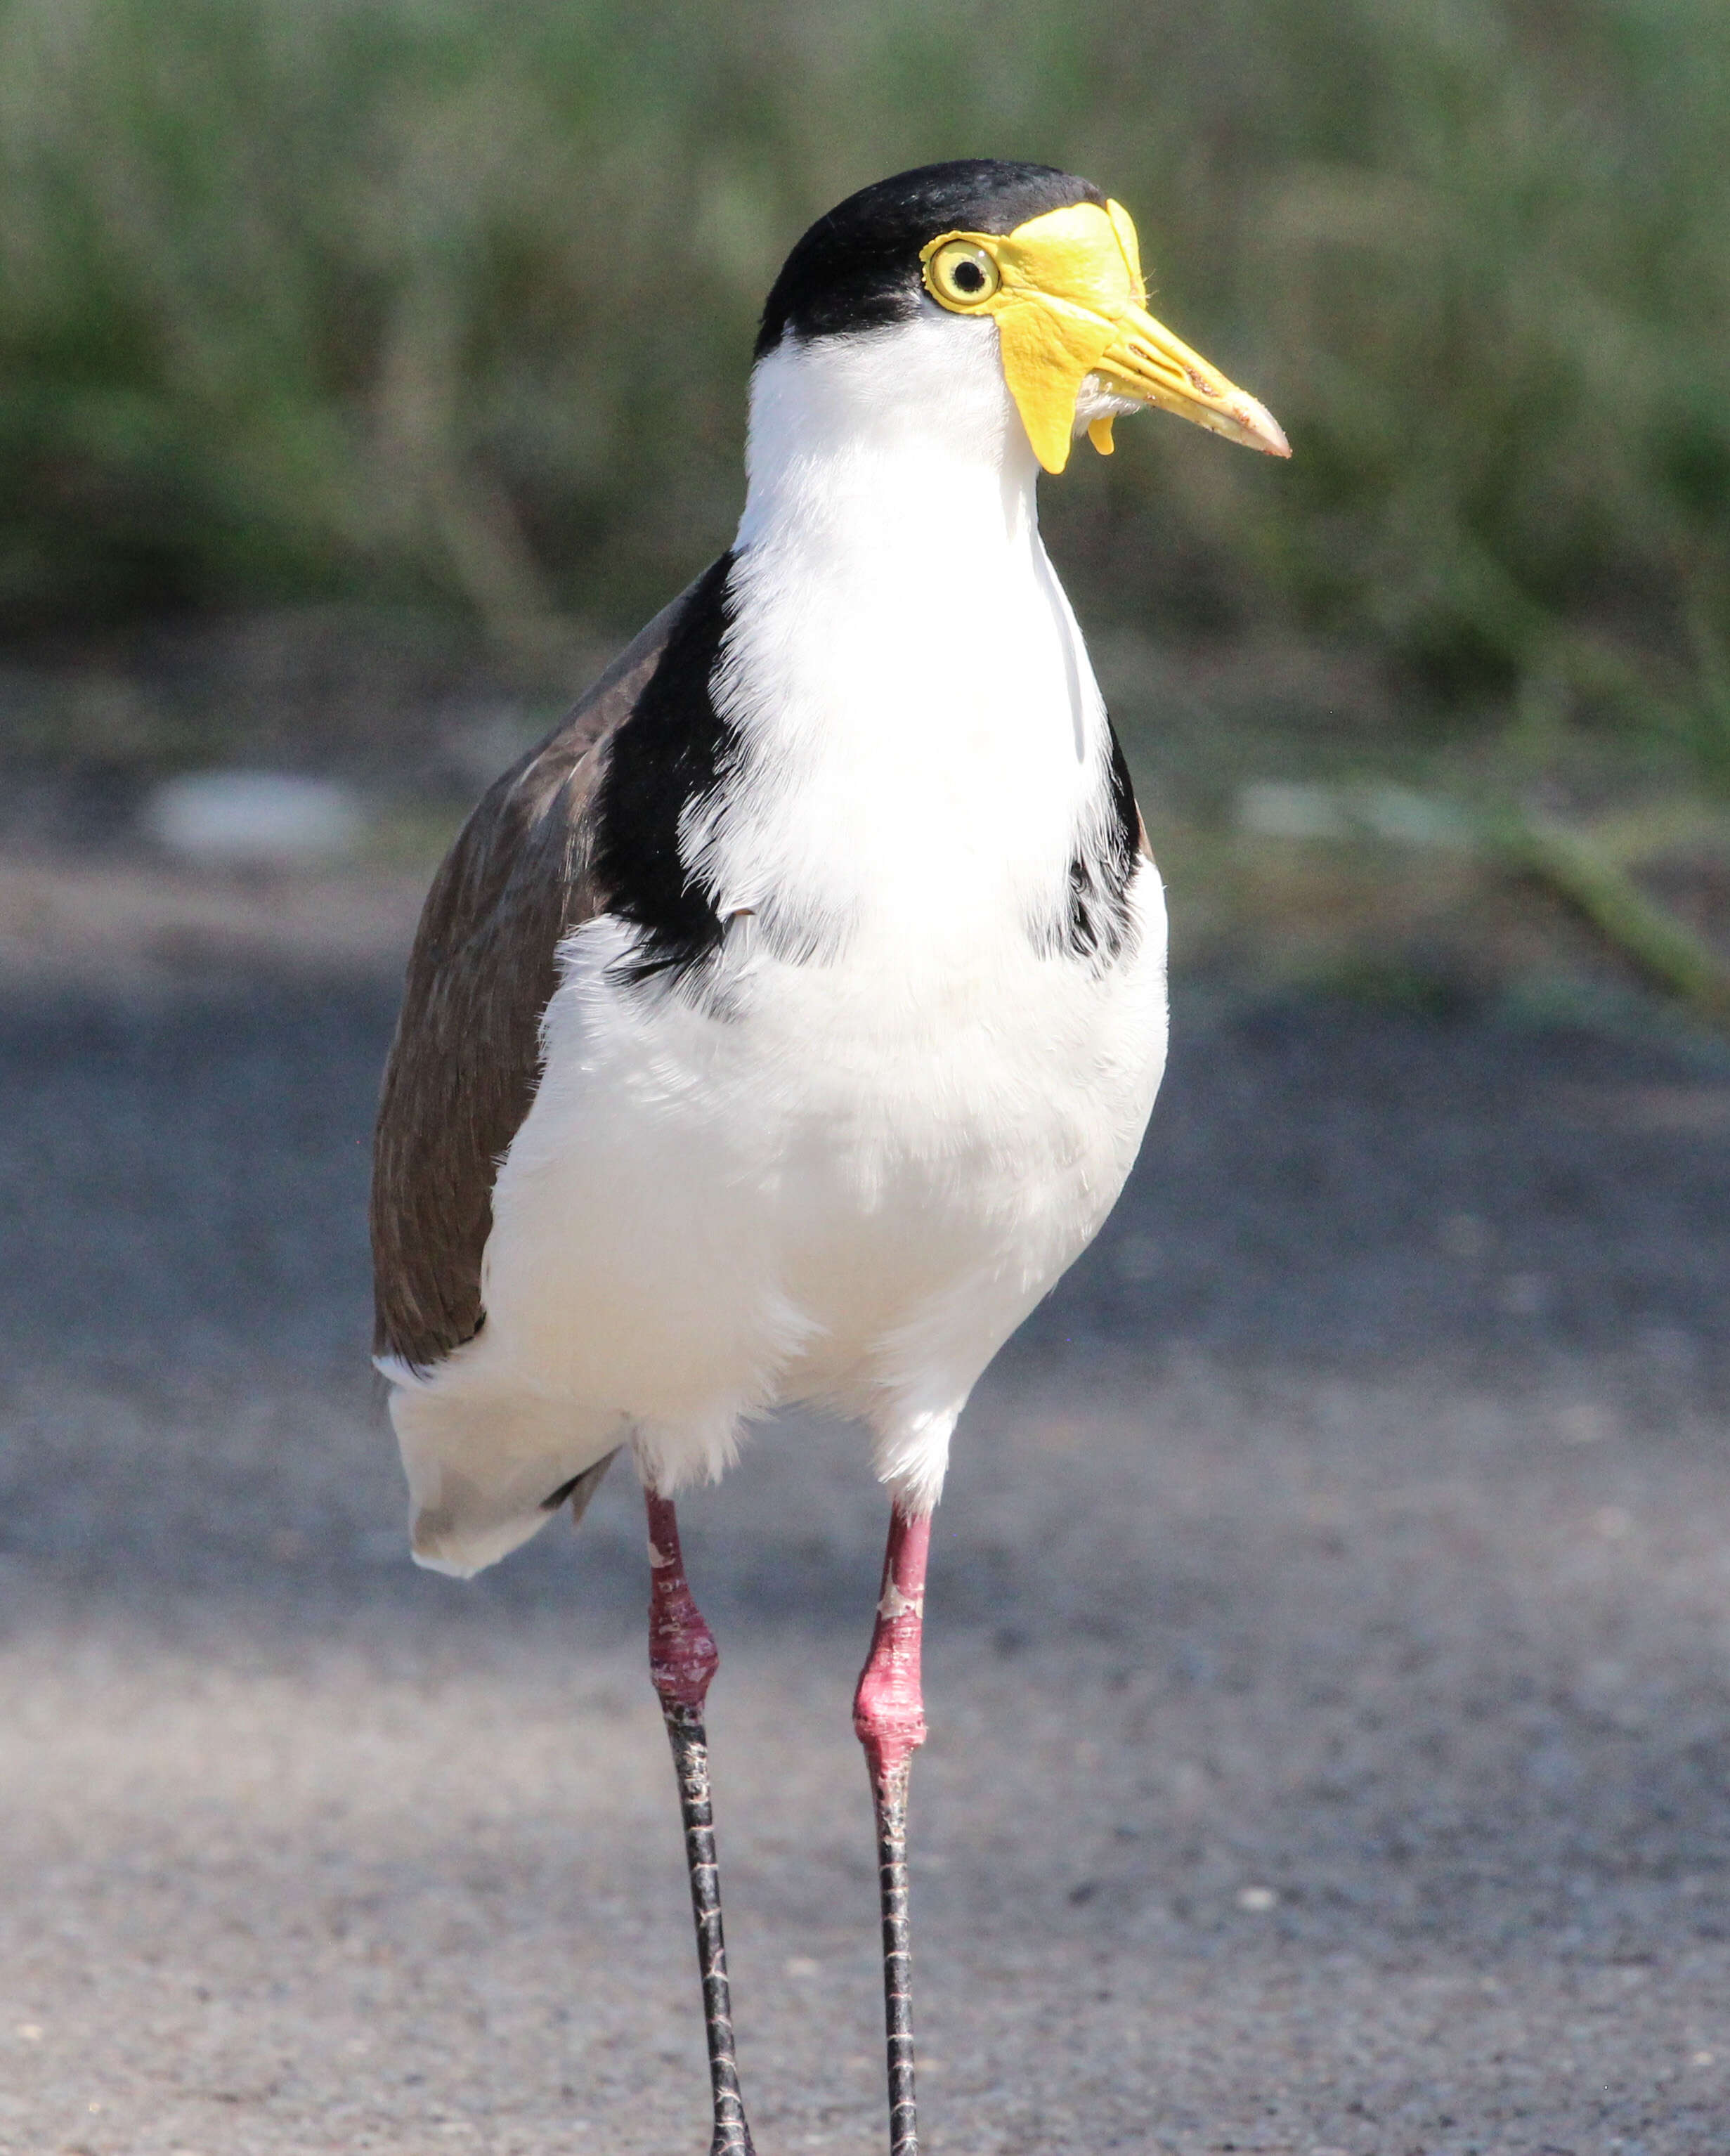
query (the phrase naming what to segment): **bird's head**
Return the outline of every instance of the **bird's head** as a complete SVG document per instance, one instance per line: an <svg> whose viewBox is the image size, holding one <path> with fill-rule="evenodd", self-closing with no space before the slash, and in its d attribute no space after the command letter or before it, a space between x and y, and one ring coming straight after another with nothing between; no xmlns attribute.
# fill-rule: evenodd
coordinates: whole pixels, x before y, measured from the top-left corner
<svg viewBox="0 0 1730 2156"><path fill-rule="evenodd" d="M769 294L757 341L757 357L922 323L952 325L943 334L976 357L982 336L993 342L1004 380L1037 461L1051 473L1064 470L1073 439L1085 429L1102 454L1111 453L1112 419L1147 404L1170 411L1242 444L1282 457L1291 453L1284 434L1267 410L1148 313L1136 229L1127 212L1088 182L1043 166L972 159L919 168L869 186L821 218L794 246Z"/></svg>

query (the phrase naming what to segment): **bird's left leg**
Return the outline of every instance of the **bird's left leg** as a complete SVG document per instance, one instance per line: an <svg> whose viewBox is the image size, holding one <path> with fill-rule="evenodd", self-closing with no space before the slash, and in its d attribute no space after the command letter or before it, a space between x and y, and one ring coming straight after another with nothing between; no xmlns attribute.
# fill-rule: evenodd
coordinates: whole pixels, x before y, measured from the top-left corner
<svg viewBox="0 0 1730 2156"><path fill-rule="evenodd" d="M855 1696L855 1729L865 1750L872 1786L879 1852L891 2156L918 2156L911 1985L911 1947L907 1863L907 1806L911 1754L926 1737L921 1677L923 1600L931 1529L931 1513L913 1516L897 1502L893 1509L871 1647Z"/></svg>
<svg viewBox="0 0 1730 2156"><path fill-rule="evenodd" d="M651 1583L649 1656L652 1680L660 1700L678 1779L704 2001L714 2118L711 2156L754 2156L737 2075L724 1941L703 1711L706 1692L719 1661L718 1648L695 1602L684 1569L674 1505L651 1488L645 1488Z"/></svg>

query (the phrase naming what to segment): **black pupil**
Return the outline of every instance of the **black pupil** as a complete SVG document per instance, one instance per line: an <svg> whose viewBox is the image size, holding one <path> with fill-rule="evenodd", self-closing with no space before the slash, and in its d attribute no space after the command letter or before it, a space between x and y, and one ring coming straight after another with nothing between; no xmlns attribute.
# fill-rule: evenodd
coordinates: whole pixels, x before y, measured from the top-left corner
<svg viewBox="0 0 1730 2156"><path fill-rule="evenodd" d="M983 274L978 264L964 259L954 265L952 274L952 283L964 293L976 293L983 288L985 281Z"/></svg>

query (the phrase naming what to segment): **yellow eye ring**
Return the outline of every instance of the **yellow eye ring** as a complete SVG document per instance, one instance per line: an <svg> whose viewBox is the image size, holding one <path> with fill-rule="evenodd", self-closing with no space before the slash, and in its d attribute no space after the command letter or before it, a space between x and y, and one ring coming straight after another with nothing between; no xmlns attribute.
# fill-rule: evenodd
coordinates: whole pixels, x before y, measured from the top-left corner
<svg viewBox="0 0 1730 2156"><path fill-rule="evenodd" d="M951 311L969 312L989 301L996 294L1003 280L997 264L987 249L965 239L952 239L938 245L924 263L926 286L934 299Z"/></svg>

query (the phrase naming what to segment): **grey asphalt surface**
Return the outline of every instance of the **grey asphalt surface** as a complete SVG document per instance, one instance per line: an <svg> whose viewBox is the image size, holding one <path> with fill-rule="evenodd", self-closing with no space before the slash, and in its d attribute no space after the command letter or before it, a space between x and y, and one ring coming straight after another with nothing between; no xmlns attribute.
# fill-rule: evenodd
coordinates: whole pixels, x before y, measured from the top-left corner
<svg viewBox="0 0 1730 2156"><path fill-rule="evenodd" d="M938 1533L927 1630L931 1741L914 1770L916 1978L931 2156L1129 2150L1716 2156L1730 2140L1730 1061L1633 1027L1599 1034L1315 1001L1255 1004L1181 989L1176 1057L1139 1173L1100 1245L998 1361L963 1426ZM365 1135L395 996L388 980L309 977L0 997L0 2149L10 2152L616 2152L667 2156L706 2145L701 2033L670 1766L643 1663L644 1576L634 1491L618 1471L591 1515L466 1588L408 1565L396 1466L365 1361ZM762 2153L883 2145L872 1845L848 1700L868 1630L884 1508L849 1431L797 1420L762 1433L727 1485L683 1506L692 1577L724 1650L710 1717L742 2070Z"/></svg>

